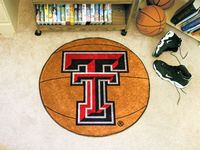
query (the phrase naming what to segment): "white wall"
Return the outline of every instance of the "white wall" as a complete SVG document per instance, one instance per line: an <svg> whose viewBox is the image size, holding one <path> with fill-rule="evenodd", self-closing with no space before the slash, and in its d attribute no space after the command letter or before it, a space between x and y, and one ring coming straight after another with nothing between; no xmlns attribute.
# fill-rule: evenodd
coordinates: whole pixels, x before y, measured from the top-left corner
<svg viewBox="0 0 200 150"><path fill-rule="evenodd" d="M0 0L0 33L6 36L12 35L16 30L17 26L18 18L18 12L19 0Z"/></svg>

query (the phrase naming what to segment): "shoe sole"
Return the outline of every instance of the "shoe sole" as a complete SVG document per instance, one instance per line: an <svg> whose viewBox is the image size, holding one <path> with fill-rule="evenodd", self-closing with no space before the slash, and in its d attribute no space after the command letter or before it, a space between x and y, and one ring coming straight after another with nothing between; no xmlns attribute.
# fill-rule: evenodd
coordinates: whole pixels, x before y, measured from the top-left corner
<svg viewBox="0 0 200 150"><path fill-rule="evenodd" d="M170 79L163 77L161 73L157 70L155 65L153 63L153 67L156 72L160 78L166 81L168 81L172 84L178 88L182 89L186 87L182 85L175 81L171 81Z"/></svg>

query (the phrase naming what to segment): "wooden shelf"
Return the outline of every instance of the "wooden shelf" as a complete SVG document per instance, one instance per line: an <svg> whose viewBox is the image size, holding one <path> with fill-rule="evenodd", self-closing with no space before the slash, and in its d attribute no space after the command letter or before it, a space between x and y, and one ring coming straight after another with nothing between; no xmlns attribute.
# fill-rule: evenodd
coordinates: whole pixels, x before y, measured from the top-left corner
<svg viewBox="0 0 200 150"><path fill-rule="evenodd" d="M40 36L42 32L41 31L89 31L93 31L104 30L108 31L115 30L121 30L121 35L125 36L127 33L128 28L131 23L133 15L133 14L137 12L139 5L140 0L32 0L33 8L35 14L34 15L36 14L35 9L35 4L64 4L68 3L75 4L92 4L96 3L100 4L104 4L108 3L112 4L112 24L92 25L76 25L72 26L58 25L38 25L36 22L36 28L35 35Z"/></svg>
<svg viewBox="0 0 200 150"><path fill-rule="evenodd" d="M48 31L52 32L50 31L98 31L102 30L106 31L117 30L123 30L125 27L125 25L113 25L115 26L111 25L77 25L71 26L55 25L39 25L39 29L42 31L48 32Z"/></svg>
<svg viewBox="0 0 200 150"><path fill-rule="evenodd" d="M31 1L35 4L56 4L67 3L82 4L82 3L87 4L97 3L101 3L105 4L103 3L119 4L132 4L133 0L33 0Z"/></svg>
<svg viewBox="0 0 200 150"><path fill-rule="evenodd" d="M172 18L178 8L179 9L185 2L186 4L187 0L177 0L173 6L167 10L164 12L166 12L167 20L167 24L177 29L182 32L181 29L180 30L180 25L175 26L173 23L171 23L170 19ZM200 36L194 36L191 34L186 33L188 32L183 32L184 33L200 42ZM200 4L200 1L198 1L199 2Z"/></svg>
<svg viewBox="0 0 200 150"><path fill-rule="evenodd" d="M125 16L126 11L126 7L123 5L113 5L112 7L113 11L112 20L113 21L112 24L108 25L76 25L72 26L58 25L38 25L38 29L42 31L90 31L95 30L93 31L100 30L105 30L109 31L112 30L121 30L125 29L126 25L125 19L126 21L126 14Z"/></svg>

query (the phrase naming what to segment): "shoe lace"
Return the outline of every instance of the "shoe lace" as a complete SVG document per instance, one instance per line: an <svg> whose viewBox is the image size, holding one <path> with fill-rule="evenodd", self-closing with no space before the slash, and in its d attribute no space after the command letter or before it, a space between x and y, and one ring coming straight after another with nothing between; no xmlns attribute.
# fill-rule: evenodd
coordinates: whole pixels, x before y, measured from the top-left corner
<svg viewBox="0 0 200 150"><path fill-rule="evenodd" d="M178 106L181 99L181 95L179 90L175 85L175 87L179 95L177 103ZM183 89L179 89L182 91L182 93L187 94Z"/></svg>
<svg viewBox="0 0 200 150"><path fill-rule="evenodd" d="M187 51L184 57L182 54L182 49L183 48L179 47L179 50L181 58L184 59L187 57L188 53Z"/></svg>
<svg viewBox="0 0 200 150"><path fill-rule="evenodd" d="M187 51L186 54L183 56L181 47L179 47L179 50L181 58L184 59L187 57L188 53ZM174 54L176 52L171 52L170 54L175 57L179 64L180 66L181 64L181 63L177 56Z"/></svg>

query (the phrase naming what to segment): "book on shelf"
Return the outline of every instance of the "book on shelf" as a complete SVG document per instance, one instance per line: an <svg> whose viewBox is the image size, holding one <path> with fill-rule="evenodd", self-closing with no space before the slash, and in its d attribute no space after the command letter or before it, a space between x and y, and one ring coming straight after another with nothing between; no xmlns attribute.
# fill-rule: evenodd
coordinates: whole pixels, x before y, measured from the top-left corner
<svg viewBox="0 0 200 150"><path fill-rule="evenodd" d="M42 5L44 4L40 5L39 10L39 16L40 20L39 24L41 25L45 24L45 16L44 9L44 5Z"/></svg>
<svg viewBox="0 0 200 150"><path fill-rule="evenodd" d="M200 24L197 25L187 30L188 33L191 33L199 29L200 29Z"/></svg>
<svg viewBox="0 0 200 150"><path fill-rule="evenodd" d="M56 24L60 25L61 23L61 5L58 4L57 7L57 19Z"/></svg>
<svg viewBox="0 0 200 150"><path fill-rule="evenodd" d="M48 4L45 4L44 7L45 19L44 24L48 24L49 23L48 16Z"/></svg>
<svg viewBox="0 0 200 150"><path fill-rule="evenodd" d="M70 4L65 4L65 10L66 18L65 16L66 22L65 20L66 25L70 25Z"/></svg>
<svg viewBox="0 0 200 150"><path fill-rule="evenodd" d="M178 25L182 24L188 20L193 18L199 14L200 13L200 9L197 10L197 11L192 14L188 16L184 19L180 21L177 25Z"/></svg>
<svg viewBox="0 0 200 150"><path fill-rule="evenodd" d="M99 21L100 19L100 24L103 24L104 22L104 14L103 10L104 12L103 8L103 4L100 4L99 8L100 12L99 13L100 17Z"/></svg>
<svg viewBox="0 0 200 150"><path fill-rule="evenodd" d="M87 4L82 4L82 21L81 25L86 25L87 20L86 13L87 15L86 5Z"/></svg>
<svg viewBox="0 0 200 150"><path fill-rule="evenodd" d="M39 15L40 5L37 5L35 6L36 18L35 17L37 24L40 24L40 15L39 17L40 13Z"/></svg>
<svg viewBox="0 0 200 150"><path fill-rule="evenodd" d="M182 32L183 31L186 31L200 24L200 17L191 22L187 24L186 25L181 27Z"/></svg>
<svg viewBox="0 0 200 150"><path fill-rule="evenodd" d="M95 4L95 24L99 24L100 15L99 14L99 4Z"/></svg>
<svg viewBox="0 0 200 150"><path fill-rule="evenodd" d="M52 12L53 16L53 23L54 25L57 24L57 8L56 4L53 4Z"/></svg>
<svg viewBox="0 0 200 150"><path fill-rule="evenodd" d="M70 25L72 25L73 26L75 21L74 20L74 5L72 4L70 4Z"/></svg>
<svg viewBox="0 0 200 150"><path fill-rule="evenodd" d="M192 31L192 35L197 36L195 35L199 36L200 34L200 29L195 30L193 33Z"/></svg>
<svg viewBox="0 0 200 150"><path fill-rule="evenodd" d="M112 5L110 4L105 4L107 5L108 13L108 24L111 24L112 22Z"/></svg>
<svg viewBox="0 0 200 150"><path fill-rule="evenodd" d="M78 7L78 24L81 25L82 23L82 4L79 4Z"/></svg>
<svg viewBox="0 0 200 150"><path fill-rule="evenodd" d="M104 5L104 23L107 24L108 22L108 10L106 5Z"/></svg>
<svg viewBox="0 0 200 150"><path fill-rule="evenodd" d="M192 22L198 18L200 17L200 10L199 13L195 16L187 20L180 25L183 26L184 26Z"/></svg>
<svg viewBox="0 0 200 150"><path fill-rule="evenodd" d="M91 24L95 24L95 4L91 4Z"/></svg>
<svg viewBox="0 0 200 150"><path fill-rule="evenodd" d="M66 11L65 13L66 9L65 11L65 5L63 3L61 6L61 24L64 25L66 24Z"/></svg>
<svg viewBox="0 0 200 150"><path fill-rule="evenodd" d="M185 21L185 20L188 16L192 17L196 15L198 12L200 7L198 2L196 1L195 3L195 0L189 0L189 1L177 10L174 15L171 19L171 22L176 25L179 24L181 24L179 23L184 21Z"/></svg>
<svg viewBox="0 0 200 150"><path fill-rule="evenodd" d="M86 23L87 25L90 24L91 20L91 5L90 4L86 4Z"/></svg>
<svg viewBox="0 0 200 150"><path fill-rule="evenodd" d="M39 25L89 25L94 25L111 24L112 22L112 5L110 4L71 4L65 3L67 4L36 4L35 7L36 17L35 15L36 23Z"/></svg>
<svg viewBox="0 0 200 150"><path fill-rule="evenodd" d="M78 25L78 5L76 4L74 4L74 24L77 25Z"/></svg>
<svg viewBox="0 0 200 150"><path fill-rule="evenodd" d="M51 4L49 5L48 6L48 24L51 24L49 25L53 24L53 5Z"/></svg>

